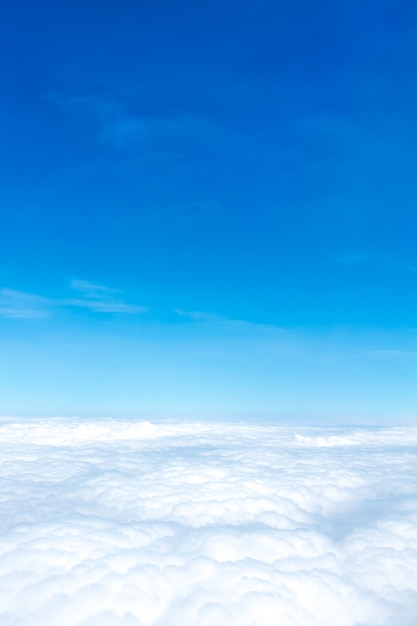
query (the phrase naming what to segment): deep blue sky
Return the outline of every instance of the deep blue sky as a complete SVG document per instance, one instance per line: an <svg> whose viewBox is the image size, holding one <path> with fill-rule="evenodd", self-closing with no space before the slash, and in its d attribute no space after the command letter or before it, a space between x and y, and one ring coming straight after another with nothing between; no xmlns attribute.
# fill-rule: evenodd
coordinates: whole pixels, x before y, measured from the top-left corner
<svg viewBox="0 0 417 626"><path fill-rule="evenodd" d="M417 281L416 235L417 231L417 3L410 1L230 1L19 1L1 4L0 195L1 218L0 251L1 414L228 414L390 416L415 416Z"/></svg>

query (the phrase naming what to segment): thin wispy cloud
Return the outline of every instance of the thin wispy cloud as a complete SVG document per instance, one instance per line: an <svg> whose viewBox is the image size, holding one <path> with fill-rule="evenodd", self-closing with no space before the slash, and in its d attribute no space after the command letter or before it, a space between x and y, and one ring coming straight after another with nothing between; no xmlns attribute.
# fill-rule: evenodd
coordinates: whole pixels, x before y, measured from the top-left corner
<svg viewBox="0 0 417 626"><path fill-rule="evenodd" d="M51 299L38 295L12 289L6 288L0 290L0 317L9 318L43 319L49 317L52 312Z"/></svg>
<svg viewBox="0 0 417 626"><path fill-rule="evenodd" d="M337 255L336 259L338 263L347 265L366 264L371 263L375 261L375 256L368 252L358 251L349 251L344 253Z"/></svg>
<svg viewBox="0 0 417 626"><path fill-rule="evenodd" d="M77 292L77 297L61 298L53 298L31 293L6 288L0 289L0 317L9 318L44 319L50 317L60 311L82 308L98 313L131 314L138 314L148 311L146 307L124 302L122 298L122 292L115 289L81 280L72 280L71 285L71 290Z"/></svg>
<svg viewBox="0 0 417 626"><path fill-rule="evenodd" d="M217 314L208 312L198 311L185 311L179 308L175 308L175 313L181 318L188 320L199 322L221 322L228 321L227 319Z"/></svg>
<svg viewBox="0 0 417 626"><path fill-rule="evenodd" d="M71 299L67 301L68 305L76 307L83 307L99 313L116 313L137 314L145 312L147 308L142 306L126 303L120 300L121 291L104 286L95 284L82 280L73 280L71 283L72 290L78 291L81 297Z"/></svg>
<svg viewBox="0 0 417 626"><path fill-rule="evenodd" d="M400 255L393 256L385 253L380 253L352 250L336 256L336 261L341 264L354 266L355 265L366 265L374 267L379 267L386 271L387 269L401 273L413 273L417 272L417 260L414 258L404 258L404 256Z"/></svg>
<svg viewBox="0 0 417 626"><path fill-rule="evenodd" d="M85 297L93 299L99 299L103 297L106 297L122 293L120 290L101 285L94 284L88 281L82 280L71 280L71 288L82 293Z"/></svg>
<svg viewBox="0 0 417 626"><path fill-rule="evenodd" d="M225 128L211 120L188 113L178 113L171 115L146 115L132 114L122 102L108 95L99 95L65 96L54 94L49 94L46 99L76 122L88 124L99 142L120 150L128 150L146 145L161 154L172 151L176 152L182 145L178 142L184 137L194 141L211 141L220 134L224 134Z"/></svg>
<svg viewBox="0 0 417 626"><path fill-rule="evenodd" d="M240 319L230 318L211 312L194 310L189 312L180 308L176 308L175 313L179 318L190 325L203 326L207 328L218 329L229 331L257 332L270 331L277 333L285 332L282 327L275 325L271 325Z"/></svg>
<svg viewBox="0 0 417 626"><path fill-rule="evenodd" d="M92 132L100 143L107 144L119 149L126 149L147 139L149 128L149 122L145 118L129 115L122 103L110 96L97 95L64 96L56 94L47 94L46 99L75 122L79 124L85 124L90 127Z"/></svg>
<svg viewBox="0 0 417 626"><path fill-rule="evenodd" d="M85 299L71 299L66 302L70 306L90 309L92 311L102 313L115 313L138 314L147 311L146 307L135 305L126 304L122 302L107 300L99 301L101 300Z"/></svg>

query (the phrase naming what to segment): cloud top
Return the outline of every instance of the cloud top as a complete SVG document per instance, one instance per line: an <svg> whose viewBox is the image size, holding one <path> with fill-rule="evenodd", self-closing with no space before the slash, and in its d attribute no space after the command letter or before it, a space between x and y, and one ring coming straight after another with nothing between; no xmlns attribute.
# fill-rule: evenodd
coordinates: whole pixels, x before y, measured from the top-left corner
<svg viewBox="0 0 417 626"><path fill-rule="evenodd" d="M173 624L213 626L334 626L335 620L342 626L410 626L417 621L417 490L414 479L417 442L417 428L322 428L194 423L155 424L147 422L75 419L21 420L0 420L0 491L2 499L0 514L0 576L3 593L0 599L0 622L8 626L51 626L59 623L65 626L169 626Z"/></svg>

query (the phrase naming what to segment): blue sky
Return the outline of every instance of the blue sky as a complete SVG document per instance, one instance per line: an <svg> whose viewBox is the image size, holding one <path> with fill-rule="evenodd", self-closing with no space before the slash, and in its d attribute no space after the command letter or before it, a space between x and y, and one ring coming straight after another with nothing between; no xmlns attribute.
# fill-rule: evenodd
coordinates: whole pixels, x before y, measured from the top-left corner
<svg viewBox="0 0 417 626"><path fill-rule="evenodd" d="M17 2L0 7L4 35L1 42L0 247L0 413L13 415L252 416L354 419L408 419L416 417L417 334L416 177L417 127L417 5L410 1L235 2L111 1Z"/></svg>

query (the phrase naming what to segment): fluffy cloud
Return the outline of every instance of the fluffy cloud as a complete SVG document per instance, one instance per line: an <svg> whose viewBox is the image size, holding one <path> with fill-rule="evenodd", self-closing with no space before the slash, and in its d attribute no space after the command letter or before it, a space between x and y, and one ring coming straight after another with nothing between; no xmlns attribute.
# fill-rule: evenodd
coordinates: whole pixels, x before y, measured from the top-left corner
<svg viewBox="0 0 417 626"><path fill-rule="evenodd" d="M417 428L319 428L238 424L158 424L106 420L94 421L56 419L31 421L4 419L0 422L0 589L0 623L4 626L227 626L383 626L411 626L417 623L417 503L416 468Z"/></svg>

